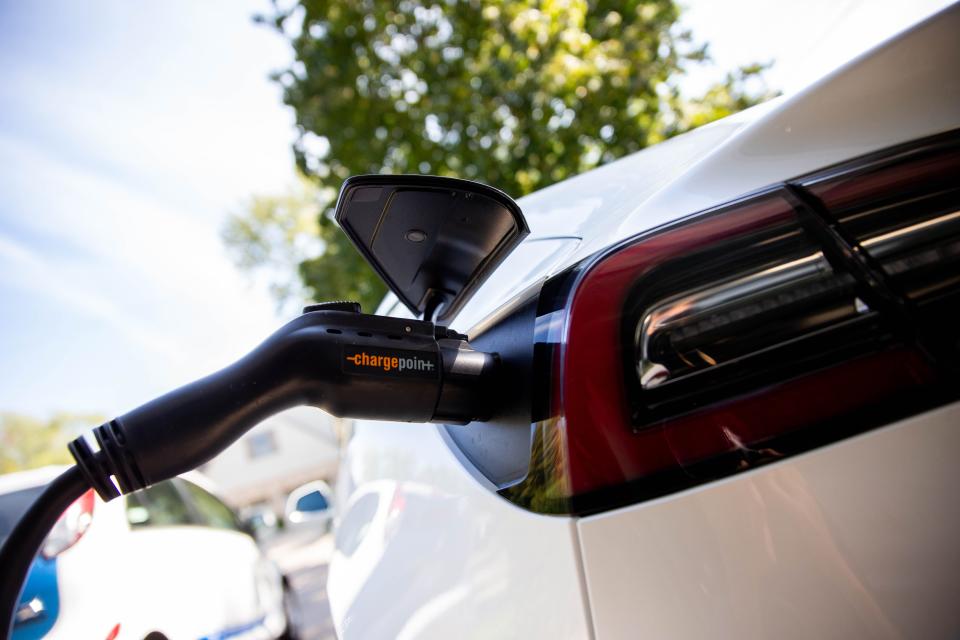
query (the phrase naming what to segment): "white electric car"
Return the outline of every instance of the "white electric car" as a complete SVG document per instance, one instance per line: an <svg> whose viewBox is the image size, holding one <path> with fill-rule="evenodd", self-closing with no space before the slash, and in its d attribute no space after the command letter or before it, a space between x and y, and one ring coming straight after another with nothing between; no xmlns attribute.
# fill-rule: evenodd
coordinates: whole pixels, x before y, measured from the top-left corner
<svg viewBox="0 0 960 640"><path fill-rule="evenodd" d="M343 640L382 638L955 638L960 637L960 410L957 375L960 304L960 6L953 6L801 91L694 131L519 200L531 232L450 323L478 348L501 353L505 405L490 423L455 426L358 422L343 461L337 491L342 495L327 588L336 630ZM378 312L401 316L409 313L391 294Z"/></svg>
<svg viewBox="0 0 960 640"><path fill-rule="evenodd" d="M104 504L91 490L73 504L55 526L32 567L16 615L12 640L79 638L149 640L215 638L262 639L279 638L287 628L282 577L275 566L261 552L251 536L241 530L233 512L215 496L204 477L192 473ZM0 540L6 535L31 501L63 468L48 468L0 476Z"/></svg>

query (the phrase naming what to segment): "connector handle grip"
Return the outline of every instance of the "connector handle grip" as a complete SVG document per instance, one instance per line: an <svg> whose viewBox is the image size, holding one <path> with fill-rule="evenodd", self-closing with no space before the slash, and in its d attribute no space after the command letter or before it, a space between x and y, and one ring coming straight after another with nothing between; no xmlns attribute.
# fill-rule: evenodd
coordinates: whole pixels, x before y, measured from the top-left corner
<svg viewBox="0 0 960 640"><path fill-rule="evenodd" d="M166 394L93 430L100 450L95 452L80 438L69 447L85 475L104 500L154 484L195 468L211 459L259 422L281 411L301 404L317 407L337 416L417 422L430 422L438 404L443 377L443 364L432 323L366 315L344 311L319 311L307 313L286 324L246 356L222 370ZM114 489L111 476L120 490Z"/></svg>

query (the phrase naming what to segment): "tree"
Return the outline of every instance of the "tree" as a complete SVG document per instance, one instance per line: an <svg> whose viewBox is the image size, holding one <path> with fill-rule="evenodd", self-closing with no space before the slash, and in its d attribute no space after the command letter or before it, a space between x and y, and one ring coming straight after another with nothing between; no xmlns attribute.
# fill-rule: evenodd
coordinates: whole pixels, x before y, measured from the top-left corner
<svg viewBox="0 0 960 640"><path fill-rule="evenodd" d="M369 268L334 222L324 211L333 202L337 192L330 188L322 189L301 174L297 184L279 196L253 196L243 212L231 215L221 234L236 264L246 270L258 268L267 272L272 293L281 305L288 303L297 304L308 298L358 300L366 310L372 310L387 291L385 285L370 272Z"/></svg>
<svg viewBox="0 0 960 640"><path fill-rule="evenodd" d="M67 443L92 424L102 423L102 417L93 415L80 415L68 413L59 413L46 421L14 413L0 413L0 473L5 473L54 464L70 464L72 460L67 448Z"/></svg>
<svg viewBox="0 0 960 640"><path fill-rule="evenodd" d="M708 60L707 47L694 44L690 33L678 27L679 9L673 0L612 2L600 0L520 0L481 3L477 0L367 0L345 3L334 0L302 0L287 9L275 3L271 15L257 17L290 41L295 56L292 65L274 76L284 89L284 102L295 110L298 134L293 151L299 170L322 191L335 193L348 175L363 173L426 173L475 179L499 187L514 196L522 196L768 98L765 90L748 90L748 83L764 70L760 64L740 69L698 98L684 98L676 83L688 65ZM298 273L308 292L322 298L342 297L362 280L376 278L338 234L323 236L323 247L312 256L300 256ZM256 238L226 232L228 243L243 254L245 243L261 244L269 231ZM328 228L331 198L318 198L320 233ZM228 231L257 213L253 211L231 219Z"/></svg>

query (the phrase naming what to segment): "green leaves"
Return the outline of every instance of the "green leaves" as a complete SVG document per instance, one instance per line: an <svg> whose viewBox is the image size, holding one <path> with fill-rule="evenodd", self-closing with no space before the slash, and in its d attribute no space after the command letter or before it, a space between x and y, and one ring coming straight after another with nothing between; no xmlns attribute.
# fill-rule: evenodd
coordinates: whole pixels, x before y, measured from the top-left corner
<svg viewBox="0 0 960 640"><path fill-rule="evenodd" d="M271 290L279 305L300 306L305 299L348 299L360 302L365 310L372 311L386 292L386 289L328 215L337 192L330 188L323 189L301 175L298 184L286 193L275 196L253 196L243 211L230 215L222 231L222 238L236 265L245 270L258 269L268 277Z"/></svg>
<svg viewBox="0 0 960 640"><path fill-rule="evenodd" d="M6 473L54 464L70 464L72 460L66 445L72 439L91 426L103 422L102 416L81 414L59 413L48 420L41 420L28 416L12 413L0 413L0 473Z"/></svg>
<svg viewBox="0 0 960 640"><path fill-rule="evenodd" d="M299 136L293 147L298 167L309 180L335 193L348 175L368 173L425 173L476 179L519 197L770 97L761 86L749 92L746 88L763 70L763 66L741 69L696 99L684 99L676 85L686 66L707 60L707 50L677 25L679 10L672 0L614 2L573 0L505 1L364 0L348 3L326 0L302 0L291 8L258 18L290 40L295 62L274 76L284 89L284 102L294 109ZM243 267L267 263L282 264L277 254L289 252L308 291L321 299L378 295L382 289L336 233L325 234L329 221L318 212L320 232L325 251L306 257L265 235L289 239L289 229L312 233L294 221L275 217L290 209L277 202L270 216L251 208L249 225L236 217L225 235ZM288 282L277 291L294 291ZM323 197L315 204L329 207Z"/></svg>

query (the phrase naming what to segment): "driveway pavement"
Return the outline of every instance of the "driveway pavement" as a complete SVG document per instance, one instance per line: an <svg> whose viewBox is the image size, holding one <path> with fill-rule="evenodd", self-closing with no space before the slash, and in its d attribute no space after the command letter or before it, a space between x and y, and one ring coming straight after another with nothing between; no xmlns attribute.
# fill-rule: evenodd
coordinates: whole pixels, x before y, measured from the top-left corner
<svg viewBox="0 0 960 640"><path fill-rule="evenodd" d="M297 535L286 537L282 534L267 545L268 553L291 582L299 600L303 621L302 628L304 640L335 640L334 632L325 588L328 570L328 564L333 545L332 535L328 534L315 541Z"/></svg>

